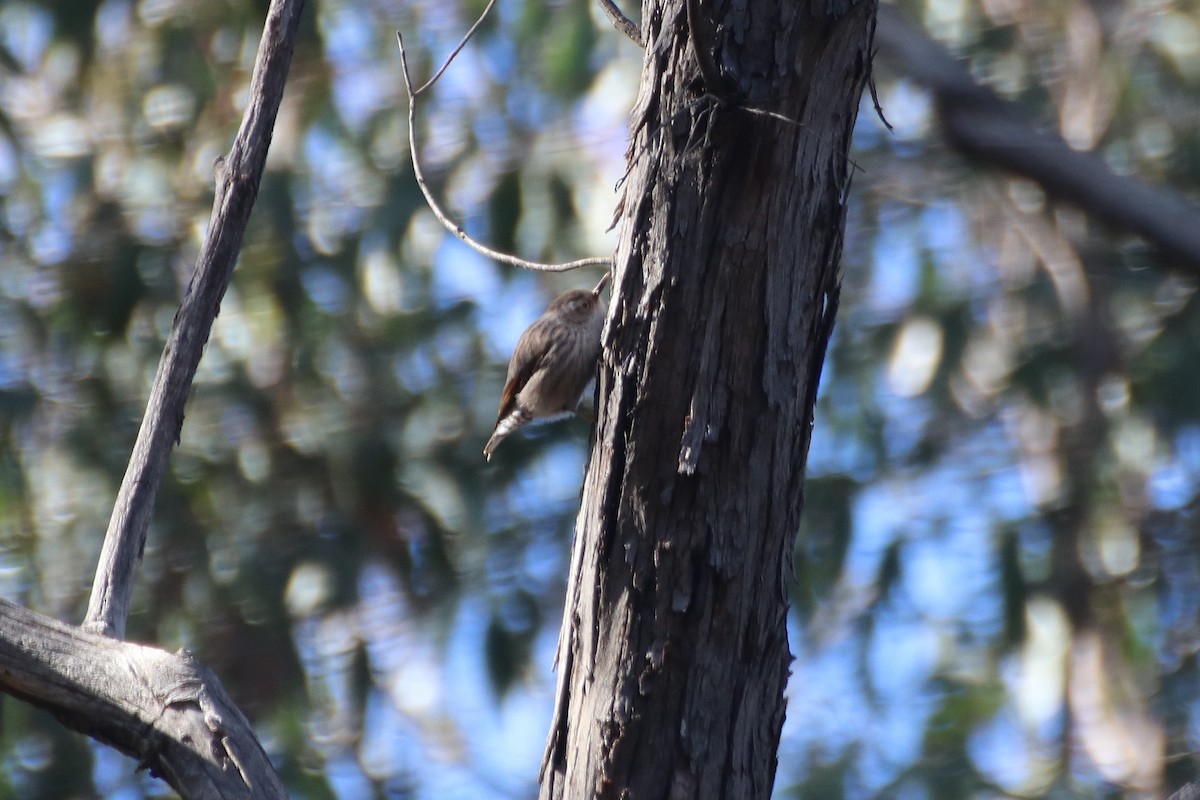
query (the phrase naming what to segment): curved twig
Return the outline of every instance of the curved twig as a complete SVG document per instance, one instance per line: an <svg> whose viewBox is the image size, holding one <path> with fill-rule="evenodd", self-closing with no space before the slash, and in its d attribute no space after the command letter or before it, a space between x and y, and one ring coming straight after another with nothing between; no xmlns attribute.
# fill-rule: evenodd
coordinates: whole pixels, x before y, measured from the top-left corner
<svg viewBox="0 0 1200 800"><path fill-rule="evenodd" d="M429 81L414 92L401 31L396 32L400 54L403 79L408 96L408 118L410 151L415 179L430 209L441 224L461 241L482 255L508 265L540 272L564 272L583 267L599 266L612 269L612 258L597 257L582 259L560 264L553 264L529 261L491 248L474 240L444 212L428 187L421 167L416 138L416 100L418 95L430 87L442 74L479 26L496 0L491 0L482 14L444 64Z"/></svg>
<svg viewBox="0 0 1200 800"><path fill-rule="evenodd" d="M868 78L868 86L876 114L883 126L890 132L894 132L893 126L886 118L879 98L873 70L874 64L874 57L877 50L873 50L871 58L871 69Z"/></svg>

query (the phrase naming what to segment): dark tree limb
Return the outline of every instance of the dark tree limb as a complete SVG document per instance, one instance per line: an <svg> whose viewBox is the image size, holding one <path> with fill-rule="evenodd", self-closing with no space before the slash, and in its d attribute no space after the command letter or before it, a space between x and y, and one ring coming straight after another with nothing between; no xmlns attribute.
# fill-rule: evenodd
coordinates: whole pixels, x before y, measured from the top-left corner
<svg viewBox="0 0 1200 800"><path fill-rule="evenodd" d="M137 760L189 800L229 799L276 800L288 796L249 724L208 669L186 653L172 654L158 649L120 641L74 627L0 599L0 690L52 712L65 725L110 745Z"/></svg>
<svg viewBox="0 0 1200 800"><path fill-rule="evenodd" d="M243 236L257 193L283 92L304 0L272 0L265 23L252 79L249 102L232 148L218 168L216 194L208 232L192 277L166 343L139 433L118 495L102 549L85 622L85 628L117 638L124 636L135 569L143 550L157 492L171 451L179 437L191 383L239 254Z"/></svg>
<svg viewBox="0 0 1200 800"><path fill-rule="evenodd" d="M884 5L880 7L877 37L881 55L901 72L934 92L941 127L951 145L960 152L1033 180L1053 196L1071 203L1105 224L1138 235L1163 254L1170 265L1200 273L1200 206L1169 188L1147 185L1133 177L1115 174L1096 154L1074 150L1058 135L1037 130L1016 107L975 82L966 66L943 47L906 22L894 6Z"/></svg>
<svg viewBox="0 0 1200 800"><path fill-rule="evenodd" d="M617 30L624 34L639 46L643 47L644 43L640 27L623 13L613 0L598 0L600 6Z"/></svg>

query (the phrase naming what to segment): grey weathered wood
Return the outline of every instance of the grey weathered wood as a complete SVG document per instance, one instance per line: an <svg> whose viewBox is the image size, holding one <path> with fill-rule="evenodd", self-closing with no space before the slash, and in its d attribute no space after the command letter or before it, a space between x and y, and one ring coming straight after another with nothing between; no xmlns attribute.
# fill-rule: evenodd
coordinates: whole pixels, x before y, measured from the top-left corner
<svg viewBox="0 0 1200 800"><path fill-rule="evenodd" d="M71 626L0 599L0 690L54 713L65 725L100 740L135 758L190 800L245 798L249 800L276 800L288 796L249 724L208 669L185 653L177 654L117 640Z"/></svg>
<svg viewBox="0 0 1200 800"><path fill-rule="evenodd" d="M201 353L230 279L261 177L304 0L272 0L255 66L249 104L235 143L219 174L209 233L166 345L147 408L106 535L84 629L74 627L0 600L0 690L53 712L63 723L132 756L190 800L241 798L277 800L287 794L247 720L226 695L215 675L186 653L172 654L150 647L122 642L136 565L143 547L157 489L183 421L183 410Z"/></svg>
<svg viewBox="0 0 1200 800"><path fill-rule="evenodd" d="M949 144L965 154L1033 180L1053 196L1068 201L1106 225L1140 236L1167 258L1168 266L1183 267L1193 272L1200 270L1200 205L1168 187L1149 185L1134 177L1115 173L1097 154L1074 150L1058 134L1036 129L1014 105L999 98L992 90L976 83L965 64L919 30L907 23L895 7L883 6L879 15L880 58L934 92L938 117Z"/></svg>
<svg viewBox="0 0 1200 800"><path fill-rule="evenodd" d="M1181 787L1169 796L1168 800L1200 800L1200 783L1188 783Z"/></svg>
<svg viewBox="0 0 1200 800"><path fill-rule="evenodd" d="M786 632L787 596L817 384L838 303L840 258L850 171L847 150L869 68L876 3L845 0L753 0L731 4L694 3L690 35L685 0L653 0L642 7L647 56L632 124L631 160L622 203L614 289L600 371L596 442L587 468L559 647L556 710L542 770L541 798L728 798L764 800L771 794L790 658Z"/></svg>
<svg viewBox="0 0 1200 800"><path fill-rule="evenodd" d="M105 536L85 622L86 628L118 638L124 637L135 570L142 553L156 495L171 451L179 437L191 383L236 263L246 225L256 197L286 79L304 0L271 0L254 69L247 108L231 150L217 170L216 194L208 231L192 277L166 343L148 404Z"/></svg>

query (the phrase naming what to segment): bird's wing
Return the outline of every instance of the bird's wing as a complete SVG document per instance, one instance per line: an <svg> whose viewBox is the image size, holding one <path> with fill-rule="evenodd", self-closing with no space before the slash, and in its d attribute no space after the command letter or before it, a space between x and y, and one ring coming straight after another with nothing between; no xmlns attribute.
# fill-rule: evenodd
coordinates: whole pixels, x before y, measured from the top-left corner
<svg viewBox="0 0 1200 800"><path fill-rule="evenodd" d="M517 395L541 365L544 354L537 351L538 342L545 342L544 329L550 326L550 322L543 317L526 329L519 339L509 364L507 379L501 395L497 419L497 423L511 413L515 409Z"/></svg>

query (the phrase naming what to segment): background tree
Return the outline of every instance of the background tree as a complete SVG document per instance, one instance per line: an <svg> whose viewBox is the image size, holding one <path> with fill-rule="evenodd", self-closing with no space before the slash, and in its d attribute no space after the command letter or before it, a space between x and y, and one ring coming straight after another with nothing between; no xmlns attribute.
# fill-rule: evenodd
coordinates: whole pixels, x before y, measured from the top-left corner
<svg viewBox="0 0 1200 800"><path fill-rule="evenodd" d="M775 790L782 797L997 795L1087 797L1174 785L1194 775L1198 564L1191 510L1197 484L1194 289L1181 264L1024 179L957 156L933 133L953 99L929 93L886 47L876 59L878 94L894 132L862 112L855 133L841 310L818 401L790 621L793 670ZM324 1L308 5L270 161L238 269L207 352L148 541L128 638L194 650L252 718L294 797L531 795L553 702L551 673L587 428L567 422L512 439L488 469L479 458L511 344L555 292L594 276L539 277L493 266L448 240L425 211L409 174L393 30L408 30L420 73L451 49L483 4ZM233 137L264 10L256 4L28 2L0 7L4 93L0 93L0 511L3 595L67 621L81 620L101 538L158 357L209 211L212 161ZM436 190L481 239L544 261L613 251L607 237L642 57L592 4L505 2L429 98L420 125ZM1197 181L1195 4L1013 3L898 4L896 8L1030 123L1149 186L1193 191ZM5 701L0 794L25 798L153 793L128 762L24 705Z"/></svg>

